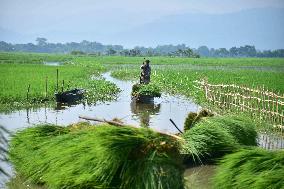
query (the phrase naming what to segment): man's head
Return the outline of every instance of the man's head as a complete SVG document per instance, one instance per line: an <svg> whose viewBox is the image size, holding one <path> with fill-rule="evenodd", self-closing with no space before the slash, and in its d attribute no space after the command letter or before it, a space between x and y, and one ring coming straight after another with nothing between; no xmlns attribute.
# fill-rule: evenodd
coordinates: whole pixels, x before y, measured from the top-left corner
<svg viewBox="0 0 284 189"><path fill-rule="evenodd" d="M148 66L150 62L147 58L147 60L145 60L145 62Z"/></svg>

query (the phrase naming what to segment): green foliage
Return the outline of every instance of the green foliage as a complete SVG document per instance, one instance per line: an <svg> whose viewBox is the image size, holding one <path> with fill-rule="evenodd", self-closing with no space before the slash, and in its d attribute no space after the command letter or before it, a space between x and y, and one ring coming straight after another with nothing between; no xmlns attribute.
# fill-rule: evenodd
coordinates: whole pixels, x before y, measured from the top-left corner
<svg viewBox="0 0 284 189"><path fill-rule="evenodd" d="M257 148L253 148L251 149L243 149L238 152L225 156L223 160L222 159L219 166L218 166L216 174L213 179L215 188L217 189L238 188L271 189L283 189L284 183L284 150L274 151L268 151L263 149Z"/></svg>
<svg viewBox="0 0 284 189"><path fill-rule="evenodd" d="M161 92L160 88L156 85L151 83L147 84L134 84L132 88L132 94L131 94L132 96L147 95L154 97L161 97Z"/></svg>
<svg viewBox="0 0 284 189"><path fill-rule="evenodd" d="M257 135L254 124L253 122L246 118L241 116L232 116L219 116L204 118L199 122L191 129L190 129L183 134L185 141L183 148L184 153L191 155L193 159L208 160L223 156L224 154L229 153L241 147L241 145L257 145L256 140Z"/></svg>
<svg viewBox="0 0 284 189"><path fill-rule="evenodd" d="M52 188L127 188L148 189L183 188L183 169L180 156L178 152L179 146L179 142L168 136L153 132L149 129L140 129L128 127L118 127L106 125L96 126L97 127L81 124L69 127L62 127L47 125L43 125L25 129L17 133L13 138L11 143L10 154L11 159L17 171L34 182L44 184Z"/></svg>
<svg viewBox="0 0 284 189"><path fill-rule="evenodd" d="M82 51L71 51L71 53L69 54L74 55L84 55L86 54Z"/></svg>

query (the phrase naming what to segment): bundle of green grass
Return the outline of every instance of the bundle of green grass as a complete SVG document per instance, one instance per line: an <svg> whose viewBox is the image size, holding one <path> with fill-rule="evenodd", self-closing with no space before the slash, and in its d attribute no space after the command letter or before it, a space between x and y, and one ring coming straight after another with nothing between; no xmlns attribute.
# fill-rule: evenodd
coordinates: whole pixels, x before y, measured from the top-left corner
<svg viewBox="0 0 284 189"><path fill-rule="evenodd" d="M201 111L197 113L195 112L190 112L186 118L184 125L184 131L186 131L193 127L196 124L203 118L207 117L211 117L215 115L208 110L204 109L201 110Z"/></svg>
<svg viewBox="0 0 284 189"><path fill-rule="evenodd" d="M155 132L149 129L142 128L120 127L107 125L95 126L81 124L70 127L62 127L51 125L42 125L25 129L19 132L12 138L10 150L10 158L17 172L36 183L45 185L51 188L112 188L162 189L175 188L179 189L184 188L183 174L184 170L180 156L178 152L179 148L179 141L170 136Z"/></svg>
<svg viewBox="0 0 284 189"><path fill-rule="evenodd" d="M238 152L225 156L220 165L218 166L216 174L213 179L215 188L221 189L234 188L243 188L266 189L284 189L284 150L274 151L268 151L263 149L257 148L251 149L243 149Z"/></svg>
<svg viewBox="0 0 284 189"><path fill-rule="evenodd" d="M257 146L257 133L255 127L256 127L254 122L244 116L232 115L228 115L226 116L219 116L202 118L199 122L195 123L194 127L186 131L183 135L185 142L183 146L183 153L189 154L191 159L192 159L196 162L201 161L213 160L226 154L234 151L240 148L245 145L248 146Z"/></svg>
<svg viewBox="0 0 284 189"><path fill-rule="evenodd" d="M150 83L148 84L134 84L132 87L132 91L131 95L135 97L142 95L145 95L153 97L161 97L161 90L157 85Z"/></svg>

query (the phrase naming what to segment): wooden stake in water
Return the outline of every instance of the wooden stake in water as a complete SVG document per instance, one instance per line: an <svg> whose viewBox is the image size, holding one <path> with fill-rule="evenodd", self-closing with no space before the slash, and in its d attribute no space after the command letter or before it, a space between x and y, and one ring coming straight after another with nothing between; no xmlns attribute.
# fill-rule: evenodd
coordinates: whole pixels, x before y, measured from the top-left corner
<svg viewBox="0 0 284 189"><path fill-rule="evenodd" d="M27 90L27 102L29 99L29 95L30 89L30 85L29 83Z"/></svg>
<svg viewBox="0 0 284 189"><path fill-rule="evenodd" d="M48 77L46 75L45 84L45 98L47 98L47 93L48 83L47 85L48 81Z"/></svg>
<svg viewBox="0 0 284 189"><path fill-rule="evenodd" d="M67 87L68 91L70 88L70 82L69 80Z"/></svg>
<svg viewBox="0 0 284 189"><path fill-rule="evenodd" d="M58 84L59 74L59 70L57 68L57 88L56 88L58 92L59 87Z"/></svg>
<svg viewBox="0 0 284 189"><path fill-rule="evenodd" d="M169 119L170 121L181 134L183 133L177 126L172 119Z"/></svg>
<svg viewBox="0 0 284 189"><path fill-rule="evenodd" d="M62 86L61 90L63 93L64 89L64 80L62 80Z"/></svg>

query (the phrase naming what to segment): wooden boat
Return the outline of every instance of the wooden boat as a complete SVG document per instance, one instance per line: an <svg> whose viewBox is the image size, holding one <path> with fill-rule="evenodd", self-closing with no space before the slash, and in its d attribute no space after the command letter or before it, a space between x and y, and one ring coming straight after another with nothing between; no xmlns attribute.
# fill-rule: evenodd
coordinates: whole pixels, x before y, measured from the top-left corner
<svg viewBox="0 0 284 189"><path fill-rule="evenodd" d="M56 102L64 103L68 103L73 102L80 100L84 97L85 90L83 89L75 89L77 88L70 90L62 92L59 92L55 93Z"/></svg>

